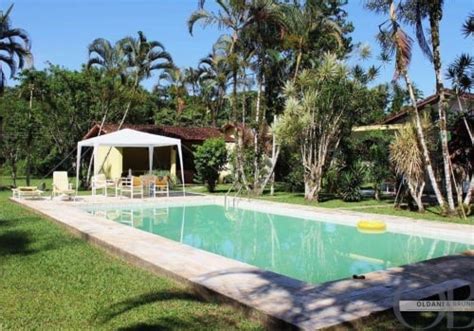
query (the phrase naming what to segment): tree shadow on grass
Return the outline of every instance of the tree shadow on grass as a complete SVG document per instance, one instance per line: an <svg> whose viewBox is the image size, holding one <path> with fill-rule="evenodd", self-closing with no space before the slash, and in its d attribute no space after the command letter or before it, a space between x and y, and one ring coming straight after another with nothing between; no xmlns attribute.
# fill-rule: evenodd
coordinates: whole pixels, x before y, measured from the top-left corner
<svg viewBox="0 0 474 331"><path fill-rule="evenodd" d="M32 241L31 237L29 233L24 231L18 231L8 231L0 234L0 256L19 255L26 255L31 254L36 251L30 248Z"/></svg>
<svg viewBox="0 0 474 331"><path fill-rule="evenodd" d="M0 218L0 228L10 227L14 227L15 226L15 222L13 220L9 220L3 219Z"/></svg>
<svg viewBox="0 0 474 331"><path fill-rule="evenodd" d="M45 240L40 247L34 249L30 248L33 243L37 242L38 234L33 231L18 230L14 229L18 224L18 222L14 220L0 220L0 257L6 257L16 255L28 255L38 253L43 253L47 251L58 249L67 245L77 244L77 242L63 241L57 242L54 240Z"/></svg>
<svg viewBox="0 0 474 331"><path fill-rule="evenodd" d="M98 313L96 317L101 323L105 323L116 317L120 315L149 304L152 304L156 302L161 302L175 300L191 301L202 302L202 300L196 296L189 293L178 291L172 291L166 290L164 291L147 293L139 296L130 298L125 300L111 305L102 311Z"/></svg>
<svg viewBox="0 0 474 331"><path fill-rule="evenodd" d="M149 322L141 322L133 324L128 326L117 328L117 330L124 331L137 331L160 330L164 331L173 330L195 330L218 329L218 325L214 317L198 317L194 316L186 320L184 318L170 317L161 317L156 320ZM223 330L228 329L237 329L237 326L227 326L223 325L222 328Z"/></svg>

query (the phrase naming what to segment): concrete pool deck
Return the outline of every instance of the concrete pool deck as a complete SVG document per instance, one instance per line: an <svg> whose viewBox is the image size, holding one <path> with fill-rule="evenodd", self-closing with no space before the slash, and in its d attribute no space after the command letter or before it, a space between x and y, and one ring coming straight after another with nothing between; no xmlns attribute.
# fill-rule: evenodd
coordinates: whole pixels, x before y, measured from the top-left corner
<svg viewBox="0 0 474 331"><path fill-rule="evenodd" d="M330 327L343 323L353 323L358 319L393 308L399 299L421 299L474 283L474 256L464 255L449 256L365 274L366 280L346 279L319 284L310 284L268 271L234 260L195 248L100 217L94 216L79 208L88 205L119 205L141 203L205 202L223 204L225 198L208 196L147 199L93 198L81 195L79 202L71 202L52 200L12 200L55 221L81 237L132 263L157 273L166 275L185 282L204 296L211 296L255 310L259 315L270 323L279 323L298 328L310 330ZM384 219L389 231L405 233L456 241L474 245L474 226L415 220L393 216L377 215L349 211L345 212L257 200L239 199L236 206L240 208L253 208L257 205L259 211L283 214L312 219L329 219L335 223L353 225L360 219Z"/></svg>

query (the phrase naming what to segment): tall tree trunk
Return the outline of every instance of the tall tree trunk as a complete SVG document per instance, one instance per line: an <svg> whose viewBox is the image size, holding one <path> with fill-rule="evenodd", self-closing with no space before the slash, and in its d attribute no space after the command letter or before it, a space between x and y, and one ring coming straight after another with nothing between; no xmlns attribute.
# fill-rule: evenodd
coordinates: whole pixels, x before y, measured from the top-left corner
<svg viewBox="0 0 474 331"><path fill-rule="evenodd" d="M238 75L236 68L234 68L232 75L233 84L232 95L232 122L236 122L237 120L237 91L238 79L237 75Z"/></svg>
<svg viewBox="0 0 474 331"><path fill-rule="evenodd" d="M457 94L457 98L458 106L460 111L463 115L463 122L471 141L471 146L474 150L474 136L472 132L471 128L467 120L465 111L464 110L461 99L458 93ZM463 201L464 208L469 209L473 192L474 190L474 172L470 177L469 185L467 193ZM462 190L462 185L461 187L461 192Z"/></svg>
<svg viewBox="0 0 474 331"><path fill-rule="evenodd" d="M424 207L422 201L422 197L425 184L424 182L419 186L415 183L413 183L407 182L410 192L411 195L417 206L419 212L425 212Z"/></svg>
<svg viewBox="0 0 474 331"><path fill-rule="evenodd" d="M272 156L271 165L269 171L261 184L259 182L258 188L259 189L255 191L257 195L261 195L270 180L274 179L274 173L275 169L278 159L280 151L280 146L278 146L276 150L274 155ZM270 194L273 195L273 193Z"/></svg>
<svg viewBox="0 0 474 331"><path fill-rule="evenodd" d="M413 87L410 79L408 73L404 72L403 76L408 89L415 117L416 128L417 134L422 150L425 165L430 181L432 187L435 193L436 198L438 203L443 210L447 209L446 208L446 204L443 196L439 188L434 172L431 161L430 153L429 152L426 141L420 116L418 111L417 102L414 93Z"/></svg>
<svg viewBox="0 0 474 331"><path fill-rule="evenodd" d="M17 188L17 156L13 154L10 160L11 168L11 174L13 185L13 187Z"/></svg>
<svg viewBox="0 0 474 331"><path fill-rule="evenodd" d="M272 130L272 166L273 170L271 171L270 186L270 195L272 196L274 195L274 191L275 175L274 168L276 164L280 150L280 146L278 146L278 152L276 149L276 143L275 130ZM274 126L275 128L276 122L276 115L274 115L274 121L273 119Z"/></svg>
<svg viewBox="0 0 474 331"><path fill-rule="evenodd" d="M301 146L301 151L304 169L305 195L305 199L312 201L318 201L321 188L323 167L325 162L326 152L328 146L320 142L316 144L313 134L310 135L306 142ZM322 138L320 139L328 142L328 140Z"/></svg>
<svg viewBox="0 0 474 331"><path fill-rule="evenodd" d="M32 127L31 123L32 119L33 95L34 91L34 86L32 83L30 86L29 111L28 114L28 121L27 125L28 127L26 141L26 185L29 186L31 185L31 155L32 133Z"/></svg>
<svg viewBox="0 0 474 331"><path fill-rule="evenodd" d="M463 122L467 132L471 141L472 146L474 147L474 136L472 132L471 128L468 122L466 117L466 113L462 104L461 99L458 93L457 94L457 99L459 110L462 113L463 117Z"/></svg>
<svg viewBox="0 0 474 331"><path fill-rule="evenodd" d="M245 127L242 127L242 132L240 133L238 128L235 129L235 133L237 141L237 145L236 146L237 150L236 154L237 172L237 177L238 175L237 181L241 181L241 182L244 186L244 187L247 191L251 191L246 176L244 168L243 154L244 144L244 133Z"/></svg>
<svg viewBox="0 0 474 331"><path fill-rule="evenodd" d="M253 188L255 193L259 191L259 178L260 174L259 169L259 159L260 155L259 150L259 134L261 105L262 83L262 79L260 79L258 85L257 97L256 106L256 117L255 115L256 126L254 130L254 179Z"/></svg>
<svg viewBox="0 0 474 331"><path fill-rule="evenodd" d="M448 204L448 213L454 213L455 209L452 184L451 179L451 168L448 144L447 118L446 113L447 105L442 76L439 27L440 15L442 8L439 0L431 0L430 6L431 8L429 17L431 32L431 40L433 52L433 63L436 81L436 91L439 98L438 102L439 124L439 130L442 149L442 153L444 172L445 186Z"/></svg>
<svg viewBox="0 0 474 331"><path fill-rule="evenodd" d="M211 125L215 127L216 125L216 113L218 111L214 109L219 107L213 107L215 108L211 109Z"/></svg>
<svg viewBox="0 0 474 331"><path fill-rule="evenodd" d="M134 95L139 84L139 79L137 75L132 86L132 97L130 101L128 103L125 109L125 111L120 122L117 130L120 130L125 122L132 104ZM106 154L99 170L99 172L102 171L106 161L112 149L110 146Z"/></svg>
<svg viewBox="0 0 474 331"><path fill-rule="evenodd" d="M319 169L319 165L316 165L314 169L311 170L310 174L307 175L309 176L305 181L305 199L311 201L319 201L319 195L321 188L321 169Z"/></svg>
<svg viewBox="0 0 474 331"><path fill-rule="evenodd" d="M236 166L237 182L241 182L246 190L246 191L250 191L250 189L246 176L244 168L243 152L245 147L244 146L244 137L246 128L245 125L245 95L242 105L243 119L241 129L239 129L238 122L234 123L235 130L236 148Z"/></svg>
<svg viewBox="0 0 474 331"><path fill-rule="evenodd" d="M92 153L91 156L88 167L87 172L85 185L89 185L91 176L92 165L94 160L94 153ZM102 132L103 127L106 121L107 116L109 108L109 106L106 106L103 117L100 124L99 129L98 136L100 136Z"/></svg>
<svg viewBox="0 0 474 331"><path fill-rule="evenodd" d="M464 199L463 203L465 207L469 207L471 203L472 196L474 193L474 171L471 175L471 177L467 193Z"/></svg>
<svg viewBox="0 0 474 331"><path fill-rule="evenodd" d="M296 81L298 74L301 61L302 57L302 50L300 49L299 48L298 53L296 60L295 70L293 80L293 82L297 82Z"/></svg>

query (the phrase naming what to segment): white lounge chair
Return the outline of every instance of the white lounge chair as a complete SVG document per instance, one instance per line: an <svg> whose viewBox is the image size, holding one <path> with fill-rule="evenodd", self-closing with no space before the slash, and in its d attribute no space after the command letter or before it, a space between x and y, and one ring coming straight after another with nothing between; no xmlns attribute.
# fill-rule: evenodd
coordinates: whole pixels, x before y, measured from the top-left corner
<svg viewBox="0 0 474 331"><path fill-rule="evenodd" d="M73 189L72 184L69 183L68 176L67 172L63 171L57 171L53 172L53 182L52 189L53 187L51 198L58 196L64 195L65 196L69 199L74 199L75 201L76 195L76 191Z"/></svg>
<svg viewBox="0 0 474 331"><path fill-rule="evenodd" d="M13 198L24 199L29 199L27 198L34 199L41 198L42 196L43 191L39 190L36 186L19 186L21 187L14 188L12 189L13 197Z"/></svg>
<svg viewBox="0 0 474 331"><path fill-rule="evenodd" d="M122 178L121 181L121 194L123 195L128 193L132 199L133 199L135 195L139 195L143 200L144 194L144 189L142 180L138 177L133 176L130 178Z"/></svg>
<svg viewBox="0 0 474 331"><path fill-rule="evenodd" d="M115 196L117 196L117 193L118 187L115 181L111 180L107 180L105 174L97 174L99 175L92 176L91 182L92 194L93 196L97 195L97 190L98 190L102 189L104 193L104 196L107 196L107 188L111 188L115 189Z"/></svg>

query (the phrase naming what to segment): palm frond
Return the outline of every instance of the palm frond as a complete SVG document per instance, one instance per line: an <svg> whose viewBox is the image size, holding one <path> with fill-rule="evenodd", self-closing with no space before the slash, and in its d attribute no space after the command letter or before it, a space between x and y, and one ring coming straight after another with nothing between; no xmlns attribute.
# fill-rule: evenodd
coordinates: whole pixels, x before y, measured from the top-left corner
<svg viewBox="0 0 474 331"><path fill-rule="evenodd" d="M467 18L462 27L462 31L465 37L474 37L474 13L471 13Z"/></svg>
<svg viewBox="0 0 474 331"><path fill-rule="evenodd" d="M412 55L412 41L411 37L406 34L399 26L395 32L393 37L396 48L396 70L395 77L396 77L406 71L411 61Z"/></svg>
<svg viewBox="0 0 474 331"><path fill-rule="evenodd" d="M171 54L165 51L159 50L150 50L150 51L147 55L148 60L151 62L153 62L159 60L163 60L168 62L171 63L173 62Z"/></svg>
<svg viewBox="0 0 474 331"><path fill-rule="evenodd" d="M188 30L191 35L193 35L193 30L194 26L197 22L201 22L202 26L205 27L211 24L216 21L217 21L215 16L207 11L203 9L198 9L198 10L192 13L187 22Z"/></svg>
<svg viewBox="0 0 474 331"><path fill-rule="evenodd" d="M474 88L474 84L473 80L474 74L474 57L469 54L462 54L458 56L452 64L450 64L445 75L447 79L451 81L453 88L463 93L470 90Z"/></svg>
<svg viewBox="0 0 474 331"><path fill-rule="evenodd" d="M431 62L433 62L433 57L431 49L426 39L425 34L423 29L422 20L423 16L420 3L418 2L417 1L415 12L416 12L415 19L415 27L417 40L420 47L423 53L428 59Z"/></svg>
<svg viewBox="0 0 474 331"><path fill-rule="evenodd" d="M87 63L87 68L89 68L93 66L94 65L101 66L99 67L104 67L105 65L105 61L102 59L98 57L92 57L91 59L90 57Z"/></svg>
<svg viewBox="0 0 474 331"><path fill-rule="evenodd" d="M404 176L408 180L416 183L424 180L424 170L423 155L418 143L415 127L411 122L397 132L394 140L390 146L390 159L394 166L397 173Z"/></svg>
<svg viewBox="0 0 474 331"><path fill-rule="evenodd" d="M0 62L2 62L6 64L9 68L10 72L10 78L14 77L15 73L16 75L17 68L17 64L15 60L12 56L7 56L3 54L0 54ZM1 67L0 65L0 69L1 71ZM3 70L2 73L4 74Z"/></svg>

